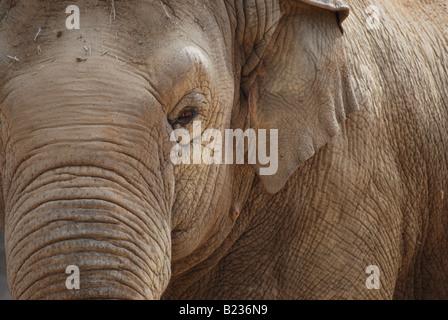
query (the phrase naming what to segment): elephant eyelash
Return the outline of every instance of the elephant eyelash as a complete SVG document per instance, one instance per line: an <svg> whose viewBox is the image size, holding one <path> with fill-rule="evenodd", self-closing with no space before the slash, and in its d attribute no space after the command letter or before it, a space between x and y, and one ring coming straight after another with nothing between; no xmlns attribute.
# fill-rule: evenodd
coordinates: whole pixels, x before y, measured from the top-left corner
<svg viewBox="0 0 448 320"><path fill-rule="evenodd" d="M179 114L175 120L172 124L173 125L179 124L180 125L184 126L188 124L196 118L198 114L199 114L197 109L193 107L186 107L188 108L184 108Z"/></svg>
<svg viewBox="0 0 448 320"><path fill-rule="evenodd" d="M168 116L168 120L172 127L179 126L185 127L193 121L200 116L203 116L203 112L207 107L209 103L205 96L201 92L193 91L184 96L177 104Z"/></svg>

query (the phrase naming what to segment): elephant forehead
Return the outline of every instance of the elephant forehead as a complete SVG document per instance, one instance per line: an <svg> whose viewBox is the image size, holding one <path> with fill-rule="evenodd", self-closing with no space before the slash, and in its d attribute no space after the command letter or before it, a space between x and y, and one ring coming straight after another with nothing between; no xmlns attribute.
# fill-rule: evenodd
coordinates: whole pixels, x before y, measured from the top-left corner
<svg viewBox="0 0 448 320"><path fill-rule="evenodd" d="M147 121L150 113L152 118L156 118L157 111L162 118L162 109L158 101L151 93L145 79L139 74L126 72L125 65L108 68L97 62L93 58L80 64L76 62L66 63L56 61L42 69L34 75L25 74L15 77L8 82L5 89L9 94L0 107L3 113L16 129L23 119L30 119L35 122L46 120L51 113L54 121L64 121L63 119L68 117L72 120L117 123L135 123ZM113 58L109 58L113 63Z"/></svg>
<svg viewBox="0 0 448 320"><path fill-rule="evenodd" d="M226 73L212 70L218 60L214 53L212 63L204 29L200 27L189 6L183 6L181 10L165 1L132 1L115 3L116 16L111 15L110 6L106 8L104 2L99 2L99 6L80 9L81 23L79 30L67 30L64 25L68 15L60 2L38 3L32 6L28 2L24 2L22 11L11 12L11 20L14 18L21 23L7 25L5 39L12 39L10 45L3 45L8 55L17 55L21 60L8 71L8 79L13 79L25 73L37 80L31 80L38 91L42 91L41 84L59 89L64 81L70 81L79 89L86 85L92 89L92 81L107 83L109 78L119 79L117 84L123 91L145 81L162 104L169 104L182 95L187 88L200 83L208 87L208 83L203 83L216 76L223 77ZM28 25L35 25L37 32L41 28L34 41L17 38L23 33L20 28L24 28L24 20ZM29 85L28 81L22 78L23 85ZM229 59L219 58L220 64ZM216 39L214 45L223 42ZM224 79L223 83L231 82ZM82 77L86 81L79 81Z"/></svg>
<svg viewBox="0 0 448 320"><path fill-rule="evenodd" d="M69 55L59 55L55 61L42 62L32 66L32 74L25 72L14 77L7 82L4 89L9 94L1 106L3 112L12 116L47 109L69 110L68 108L81 110L94 109L100 112L114 112L138 114L143 115L150 111L154 118L156 108L166 114L166 108L173 104L185 94L199 86L207 86L211 79L210 62L205 53L193 46L181 46L164 52L164 57L153 63L154 58L149 57L145 65L135 65L130 62L126 63L112 55L86 57L85 61L78 62Z"/></svg>
<svg viewBox="0 0 448 320"><path fill-rule="evenodd" d="M174 42L169 46L165 47L149 57L146 61L146 74L148 82L159 98L163 105L174 105L182 96L198 87L205 87L210 88L212 84L216 82L216 78L217 74L207 52L195 45L189 42Z"/></svg>
<svg viewBox="0 0 448 320"><path fill-rule="evenodd" d="M97 1L97 5L87 4L83 7L78 5L78 27L72 30L70 25L74 20L73 16L65 11L69 8L61 2L51 1L43 1L35 2L19 0L9 15L8 22L0 32L0 46L5 55L16 56L20 59L20 66L30 63L35 63L44 58L51 58L59 53L64 52L71 55L73 60L77 57L86 58L85 55L112 55L123 61L139 61L143 60L155 51L178 39L180 34L188 34L193 29L194 19L182 16L177 18L171 8L160 1L129 1L116 3L112 14L110 1ZM11 62L10 58L2 63Z"/></svg>

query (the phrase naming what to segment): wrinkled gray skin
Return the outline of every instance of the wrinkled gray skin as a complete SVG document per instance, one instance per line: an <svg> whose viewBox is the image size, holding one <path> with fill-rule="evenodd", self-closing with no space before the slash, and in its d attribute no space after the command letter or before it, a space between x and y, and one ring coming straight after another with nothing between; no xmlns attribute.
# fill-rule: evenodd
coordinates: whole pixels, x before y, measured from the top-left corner
<svg viewBox="0 0 448 320"><path fill-rule="evenodd" d="M5 231L8 283L13 299L92 298L151 299L198 298L339 299L448 298L448 158L448 45L439 25L424 12L423 4L413 2L404 7L397 1L347 1L351 16L343 5L330 7L338 1L115 1L116 20L110 18L111 1L81 1L81 31L65 30L65 8L74 1L17 1L0 27L1 213ZM279 129L279 168L275 176L258 176L258 165L173 165L168 155L175 142L168 140L182 109L195 106L203 128ZM66 266L80 266L81 290L66 290ZM366 289L366 266L379 266L381 289ZM369 29L367 7L373 3L382 11L379 29ZM2 0L1 11L6 12L10 2ZM44 20L42 33L32 41ZM85 53L84 46L92 47L92 55ZM19 63L5 56L18 56ZM88 59L77 63L76 56Z"/></svg>
<svg viewBox="0 0 448 320"><path fill-rule="evenodd" d="M10 299L10 296L7 284L6 273L6 258L4 250L4 238L3 233L0 229L0 300Z"/></svg>

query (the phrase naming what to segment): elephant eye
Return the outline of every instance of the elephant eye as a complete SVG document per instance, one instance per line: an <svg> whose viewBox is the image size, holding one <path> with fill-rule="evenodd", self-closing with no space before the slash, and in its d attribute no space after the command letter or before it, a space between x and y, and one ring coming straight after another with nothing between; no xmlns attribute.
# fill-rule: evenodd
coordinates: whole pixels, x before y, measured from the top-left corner
<svg viewBox="0 0 448 320"><path fill-rule="evenodd" d="M195 117L198 113L196 109L194 108L188 107L181 111L181 112L178 116L176 123L181 125L183 126L191 122Z"/></svg>

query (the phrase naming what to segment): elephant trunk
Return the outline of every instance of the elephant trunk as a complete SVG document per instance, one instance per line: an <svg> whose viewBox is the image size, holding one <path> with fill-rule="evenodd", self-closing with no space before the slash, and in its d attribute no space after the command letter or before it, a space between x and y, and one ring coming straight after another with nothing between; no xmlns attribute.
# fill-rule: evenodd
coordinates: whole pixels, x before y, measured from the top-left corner
<svg viewBox="0 0 448 320"><path fill-rule="evenodd" d="M106 178L107 173L93 177L93 173L85 168L60 168L51 174L65 180L58 181L58 188L52 188L47 179L43 179L27 197L18 203L13 217L8 222L7 236L8 276L13 298L20 299L104 299L158 299L167 285L170 277L170 261L171 249L169 220L159 206L150 205L127 190L124 182L119 182L119 178L113 179L113 174ZM99 168L89 168L97 173Z"/></svg>
<svg viewBox="0 0 448 320"><path fill-rule="evenodd" d="M156 299L160 297L170 279L171 251L171 213L174 196L174 169L169 157L171 145L165 111L157 100L146 88L146 81L142 76L126 72L126 82L118 73L111 75L109 64L99 63L77 67L76 76L68 74L65 64L55 64L51 71L44 70L33 80L22 94L13 94L8 97L8 139L5 147L10 155L3 166L3 191L8 282L12 297L18 299ZM79 269L79 290L76 283ZM57 74L68 77L53 77Z"/></svg>
<svg viewBox="0 0 448 320"><path fill-rule="evenodd" d="M7 165L6 178L9 183L6 187L5 202L5 233L8 268L8 281L12 297L16 299L158 299L168 284L170 276L171 242L171 210L174 187L171 163L165 161L161 136L142 133L135 130L128 134L110 134L116 130L111 123L107 125L87 126L56 126L52 128L29 131L11 145L16 155ZM131 143L144 135L146 142Z"/></svg>

